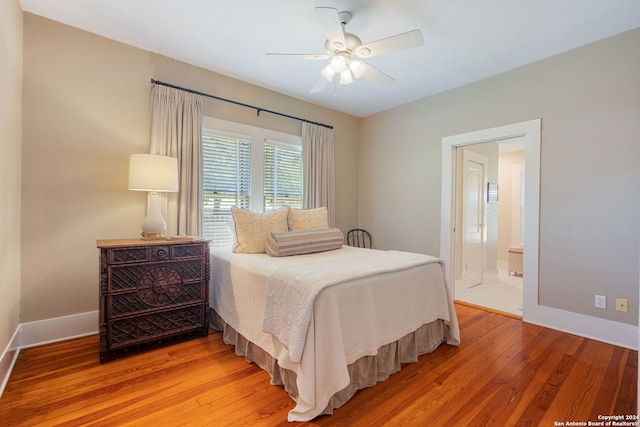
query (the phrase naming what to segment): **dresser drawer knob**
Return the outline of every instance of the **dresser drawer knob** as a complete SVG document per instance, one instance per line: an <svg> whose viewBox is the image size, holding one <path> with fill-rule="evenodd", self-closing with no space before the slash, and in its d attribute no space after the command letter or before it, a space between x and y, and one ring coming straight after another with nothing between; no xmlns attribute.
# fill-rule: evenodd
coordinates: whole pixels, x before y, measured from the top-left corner
<svg viewBox="0 0 640 427"><path fill-rule="evenodd" d="M162 246L158 247L153 247L152 250L152 257L155 259L165 259L169 258L169 251L168 247Z"/></svg>

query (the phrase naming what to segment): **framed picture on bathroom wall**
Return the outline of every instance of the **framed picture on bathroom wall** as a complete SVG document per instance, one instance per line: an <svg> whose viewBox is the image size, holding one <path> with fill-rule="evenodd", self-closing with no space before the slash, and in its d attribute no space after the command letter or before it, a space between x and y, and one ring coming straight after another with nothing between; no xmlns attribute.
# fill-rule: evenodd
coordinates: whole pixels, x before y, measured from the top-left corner
<svg viewBox="0 0 640 427"><path fill-rule="evenodd" d="M487 186L487 202L490 203L497 203L498 201L499 185L495 183L488 183Z"/></svg>

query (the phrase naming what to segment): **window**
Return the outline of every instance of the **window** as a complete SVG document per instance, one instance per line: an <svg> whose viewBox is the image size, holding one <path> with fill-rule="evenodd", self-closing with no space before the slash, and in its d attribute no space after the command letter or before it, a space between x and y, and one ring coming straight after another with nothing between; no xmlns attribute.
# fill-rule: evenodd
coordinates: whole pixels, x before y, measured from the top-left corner
<svg viewBox="0 0 640 427"><path fill-rule="evenodd" d="M202 214L203 236L212 239L212 246L229 246L232 242L228 229L231 218L231 207L236 206L249 209L251 182L251 144L249 140L212 134L210 130L205 130L202 139L203 151L202 155L203 167L203 210Z"/></svg>
<svg viewBox="0 0 640 427"><path fill-rule="evenodd" d="M268 211L286 206L297 208L302 208L302 155L300 146L295 147L283 145L273 141L266 141L264 148L264 211Z"/></svg>
<svg viewBox="0 0 640 427"><path fill-rule="evenodd" d="M211 240L211 246L223 247L231 245L233 237L230 231L231 218L231 207L235 206L259 212L277 209L287 205L297 208L302 208L302 157L300 137L206 117L203 126L203 210L202 214L203 236Z"/></svg>

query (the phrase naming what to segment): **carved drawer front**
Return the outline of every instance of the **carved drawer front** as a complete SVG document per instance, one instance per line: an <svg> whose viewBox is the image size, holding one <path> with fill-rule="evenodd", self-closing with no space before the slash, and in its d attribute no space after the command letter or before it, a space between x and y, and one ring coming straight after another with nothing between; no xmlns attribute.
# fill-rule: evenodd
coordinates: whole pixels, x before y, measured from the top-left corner
<svg viewBox="0 0 640 427"><path fill-rule="evenodd" d="M137 289L144 287L150 287L155 285L158 289L163 286L169 286L168 293L172 290L170 285L178 282L184 282L203 281L205 277L205 259L185 259L180 261L151 263L143 264L116 265L108 267L108 292L111 293Z"/></svg>
<svg viewBox="0 0 640 427"><path fill-rule="evenodd" d="M201 244L186 244L182 245L171 246L171 259L177 259L191 257L202 257L205 253L205 245Z"/></svg>
<svg viewBox="0 0 640 427"><path fill-rule="evenodd" d="M178 259L202 257L203 256L207 245L201 243L197 244L167 245L157 245L146 247L132 247L108 249L108 264L128 264L137 262L169 260Z"/></svg>
<svg viewBox="0 0 640 427"><path fill-rule="evenodd" d="M115 349L154 340L199 328L201 328L205 319L205 307L201 304L197 305L152 313L140 316L117 319L113 319L108 326L108 334L110 338L110 348Z"/></svg>
<svg viewBox="0 0 640 427"><path fill-rule="evenodd" d="M166 307L179 306L192 303L200 303L204 302L205 293L204 282L198 282L189 284L170 284L166 289L159 289L156 287L147 287L129 292L113 294L108 295L108 306L111 310L110 316L117 317L149 311L159 307Z"/></svg>
<svg viewBox="0 0 640 427"><path fill-rule="evenodd" d="M147 248L143 247L134 247L130 248L126 248L108 249L107 254L108 264L124 264L138 262L144 262L148 260L148 253Z"/></svg>

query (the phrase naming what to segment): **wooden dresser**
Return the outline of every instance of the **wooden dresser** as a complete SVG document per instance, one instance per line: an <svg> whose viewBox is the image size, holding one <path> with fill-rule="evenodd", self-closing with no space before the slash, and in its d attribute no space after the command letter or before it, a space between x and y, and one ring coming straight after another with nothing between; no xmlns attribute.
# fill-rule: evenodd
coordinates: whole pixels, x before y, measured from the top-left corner
<svg viewBox="0 0 640 427"><path fill-rule="evenodd" d="M100 362L103 363L116 357L152 346L195 336L207 336L209 329L209 307L208 288L210 272L209 242L203 239L175 238L176 239L147 241L140 239L97 240L97 246L100 250L100 281L99 314Z"/></svg>

